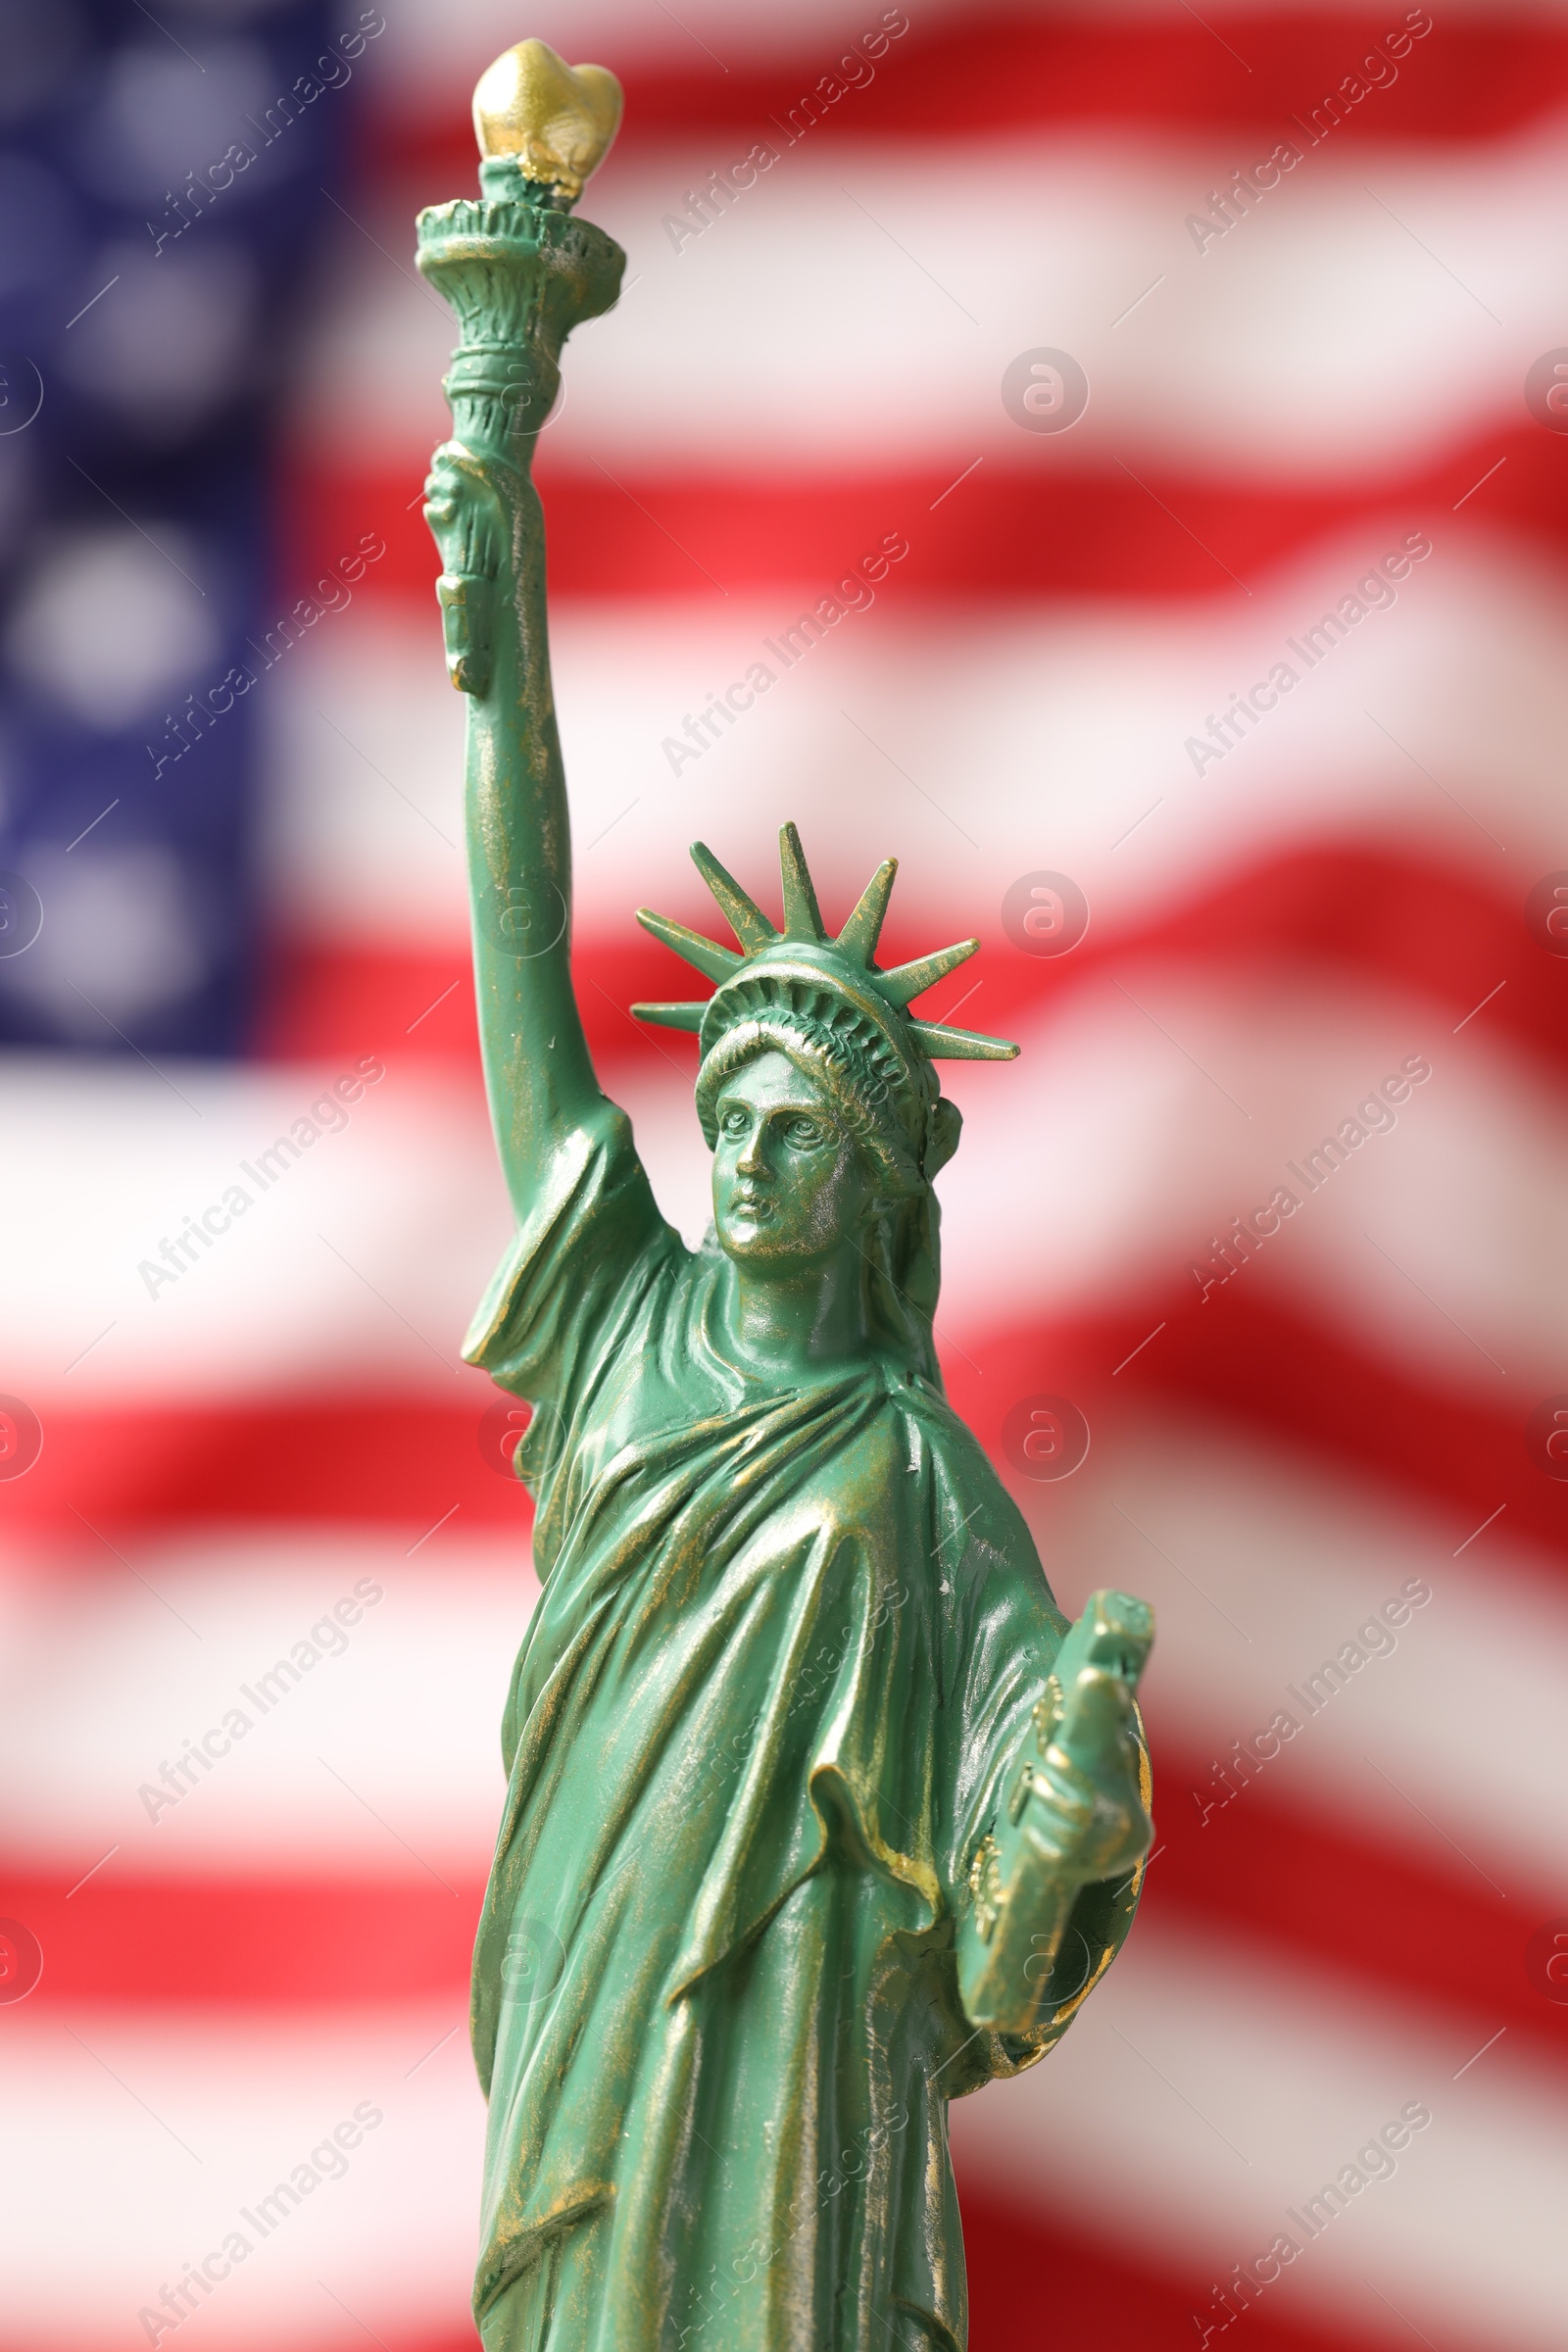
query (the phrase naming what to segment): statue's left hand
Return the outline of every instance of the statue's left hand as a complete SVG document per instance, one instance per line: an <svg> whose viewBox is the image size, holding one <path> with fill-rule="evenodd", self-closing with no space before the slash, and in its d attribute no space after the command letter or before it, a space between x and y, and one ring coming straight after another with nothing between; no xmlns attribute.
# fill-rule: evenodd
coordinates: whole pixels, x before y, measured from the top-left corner
<svg viewBox="0 0 1568 2352"><path fill-rule="evenodd" d="M1100 1964L1125 1931L1137 1868L1153 1836L1146 1795L1149 1780L1134 1693L1153 1638L1152 1611L1131 1595L1108 1590L1096 1592L1060 1643L1035 1719L1002 1788L1000 1807L971 1860L956 1943L960 1996L973 2026L1012 2034L1031 2034L1053 2020L1063 2024L1078 1984L1059 1984L1056 1964L1076 1912L1087 1903L1086 1929Z"/></svg>
<svg viewBox="0 0 1568 2352"><path fill-rule="evenodd" d="M1125 1683L1118 1675L1091 1669L1071 1688L1043 1756L1030 1770L1020 1828L1042 1877L1083 1886L1129 1871L1148 1850L1153 1829L1141 1792L1141 1753L1134 1703Z"/></svg>

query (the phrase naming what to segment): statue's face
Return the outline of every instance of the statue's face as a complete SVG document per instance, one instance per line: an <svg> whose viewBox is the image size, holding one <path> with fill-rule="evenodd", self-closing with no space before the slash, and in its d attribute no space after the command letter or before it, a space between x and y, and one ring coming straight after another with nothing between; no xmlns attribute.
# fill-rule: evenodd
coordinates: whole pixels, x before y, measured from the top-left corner
<svg viewBox="0 0 1568 2352"><path fill-rule="evenodd" d="M841 1128L822 1090L784 1054L770 1050L745 1064L724 1086L715 1104L717 1138L711 1170L716 1236L727 1254L757 1269L789 1272L820 1263L857 1235L874 1199L852 1138Z"/></svg>

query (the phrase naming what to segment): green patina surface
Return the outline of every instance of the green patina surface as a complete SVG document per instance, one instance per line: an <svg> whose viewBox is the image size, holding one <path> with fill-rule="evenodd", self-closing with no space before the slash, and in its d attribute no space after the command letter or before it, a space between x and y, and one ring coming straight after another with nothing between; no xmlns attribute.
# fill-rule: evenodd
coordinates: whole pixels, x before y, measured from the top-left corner
<svg viewBox="0 0 1568 2352"><path fill-rule="evenodd" d="M516 1464L536 1497L535 1563L544 1592L516 1663L502 1735L509 1791L473 1966L473 2046L490 2106L476 2312L488 2352L841 2352L965 2343L963 2252L947 2145L947 2103L1044 2056L1110 1960L1130 1926L1149 1838L1147 1770L1132 1693L1152 1631L1139 1602L1097 1594L1071 1651L1026 1525L944 1394L931 1334L938 1276L935 1172L957 1145L957 1112L938 1095L931 1054L1009 1051L924 1026L903 1008L928 978L880 972L874 952L891 867L830 939L792 829L785 837L781 931L705 852L701 860L738 940L729 949L649 922L719 985L706 1004L647 1009L700 1035L699 1111L714 1153L714 1232L692 1252L659 1214L622 1113L599 1090L571 988L570 837L547 650L543 520L528 469L569 327L613 304L624 257L505 159L488 160L481 200L421 215L418 265L459 311L464 339L447 381L455 419L428 485L450 673L468 699L466 811L480 1029L490 1106L518 1229L472 1329L466 1353L536 1409Z"/></svg>

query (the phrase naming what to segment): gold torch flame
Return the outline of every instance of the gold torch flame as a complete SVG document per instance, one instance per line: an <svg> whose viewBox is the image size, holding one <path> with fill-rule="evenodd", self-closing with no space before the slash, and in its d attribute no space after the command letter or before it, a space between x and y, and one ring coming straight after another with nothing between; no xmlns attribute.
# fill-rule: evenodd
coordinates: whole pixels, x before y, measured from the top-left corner
<svg viewBox="0 0 1568 2352"><path fill-rule="evenodd" d="M607 69L591 64L571 68L544 42L530 37L506 52L483 74L474 91L473 118L481 157L514 156L524 177L557 187L568 203L574 202L610 148L619 124L623 101L619 82Z"/></svg>

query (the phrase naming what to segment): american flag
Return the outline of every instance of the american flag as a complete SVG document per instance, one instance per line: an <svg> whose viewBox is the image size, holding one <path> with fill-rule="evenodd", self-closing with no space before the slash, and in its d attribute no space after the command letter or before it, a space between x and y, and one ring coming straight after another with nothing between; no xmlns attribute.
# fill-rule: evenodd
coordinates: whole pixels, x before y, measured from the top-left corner
<svg viewBox="0 0 1568 2352"><path fill-rule="evenodd" d="M534 1594L511 1407L456 1351L508 1229L477 1065L461 844L462 706L445 681L420 495L454 325L411 265L416 208L473 190L472 81L524 32L621 75L626 126L581 206L630 256L620 306L575 337L537 466L550 530L555 673L576 831L576 971L592 1047L673 1219L695 1240L707 1219L690 1040L637 1031L627 1004L684 991L633 906L706 920L685 846L699 836L767 904L778 825L797 819L830 918L897 853L889 958L977 932L985 953L919 1008L1021 1040L1016 1066L958 1065L939 1339L951 1393L1020 1497L1064 1608L1112 1584L1151 1597L1157 1849L1129 1947L1050 2062L953 2110L977 2352L1250 2343L1256 2352L1544 2352L1564 2342L1568 1973L1566 1087L1568 428L1568 28L1561 6L977 5L546 0L526 23L486 1L143 9L13 10L0 252L5 623L0 988L5 1053L0 1969L7 2352L105 2352L148 2342L457 2352L468 2322L483 2116L465 2038L466 1961L501 1798L500 1705Z"/></svg>

